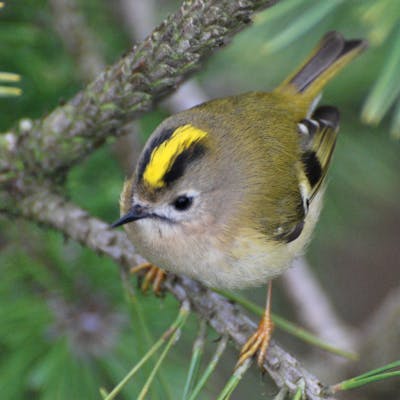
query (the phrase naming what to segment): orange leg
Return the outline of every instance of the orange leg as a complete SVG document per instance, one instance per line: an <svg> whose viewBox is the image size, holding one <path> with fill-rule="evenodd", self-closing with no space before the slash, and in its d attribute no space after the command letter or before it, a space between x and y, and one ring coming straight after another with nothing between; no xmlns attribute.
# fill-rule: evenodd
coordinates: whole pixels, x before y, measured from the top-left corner
<svg viewBox="0 0 400 400"><path fill-rule="evenodd" d="M135 274L144 270L148 270L145 273L144 278L141 285L141 291L146 292L150 285L152 285L152 289L154 293L159 297L162 293L162 285L166 277L166 272L160 268L146 262L147 263L140 264L130 269L130 273Z"/></svg>
<svg viewBox="0 0 400 400"><path fill-rule="evenodd" d="M272 283L273 282L269 281L268 286L266 306L264 314L258 326L257 330L247 341L243 347L240 354L239 359L236 365L235 369L242 365L247 359L253 357L256 353L258 351L257 363L260 368L263 369L263 365L272 334L274 326L271 317L271 303Z"/></svg>

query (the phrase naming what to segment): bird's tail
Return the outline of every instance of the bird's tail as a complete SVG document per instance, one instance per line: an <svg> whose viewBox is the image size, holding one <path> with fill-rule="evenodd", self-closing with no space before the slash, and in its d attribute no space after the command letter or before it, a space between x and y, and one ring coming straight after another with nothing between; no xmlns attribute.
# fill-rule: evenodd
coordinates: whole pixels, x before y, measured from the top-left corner
<svg viewBox="0 0 400 400"><path fill-rule="evenodd" d="M337 32L333 31L326 34L321 40L318 45L310 55L302 66L286 79L275 91L295 95L299 95L303 100L307 100L311 103L312 99L316 98L327 82L331 79L346 65L368 46L367 41L360 39L345 40L343 36Z"/></svg>

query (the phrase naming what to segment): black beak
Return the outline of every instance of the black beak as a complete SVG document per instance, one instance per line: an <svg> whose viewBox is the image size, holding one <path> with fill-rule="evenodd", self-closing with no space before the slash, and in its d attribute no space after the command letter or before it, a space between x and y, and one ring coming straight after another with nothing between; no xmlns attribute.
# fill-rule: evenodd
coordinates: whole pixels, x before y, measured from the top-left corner
<svg viewBox="0 0 400 400"><path fill-rule="evenodd" d="M111 225L111 228L115 228L123 225L149 216L149 214L146 208L138 204L133 206L129 212L123 216L118 220Z"/></svg>

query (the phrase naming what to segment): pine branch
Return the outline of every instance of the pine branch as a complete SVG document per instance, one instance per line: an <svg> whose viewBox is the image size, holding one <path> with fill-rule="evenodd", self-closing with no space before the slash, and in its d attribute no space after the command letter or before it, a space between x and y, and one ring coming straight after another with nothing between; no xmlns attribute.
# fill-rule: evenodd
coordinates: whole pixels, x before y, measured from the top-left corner
<svg viewBox="0 0 400 400"><path fill-rule="evenodd" d="M87 212L58 195L41 188L22 201L23 216L58 230L67 237L79 242L93 250L97 253L111 258L126 271L133 265L144 261L142 257L136 253L134 248L124 233L109 229L109 225L100 220L90 216ZM189 301L193 310L197 312L200 317L204 319L221 335L228 335L239 350L250 334L255 330L256 326L238 307L228 300L197 282L185 277L179 277L171 274L166 283L166 287L180 302ZM279 388L287 387L291 393L295 393L300 381L305 381L305 392L310 400L334 399L325 393L325 386L293 357L272 340L264 366Z"/></svg>
<svg viewBox="0 0 400 400"><path fill-rule="evenodd" d="M14 150L0 140L0 190L7 185L15 185L16 181L24 180L24 172L37 177L59 176L85 156L101 145L110 137L118 135L122 126L150 109L154 102L172 91L191 73L198 69L204 60L219 48L229 42L232 36L249 24L254 13L274 4L278 0L187 0L176 13L170 16L157 27L140 45L136 46L115 64L108 68L83 90L67 103L61 106L42 119L35 121L25 121L8 134L9 140L18 145ZM19 191L23 187L13 187Z"/></svg>

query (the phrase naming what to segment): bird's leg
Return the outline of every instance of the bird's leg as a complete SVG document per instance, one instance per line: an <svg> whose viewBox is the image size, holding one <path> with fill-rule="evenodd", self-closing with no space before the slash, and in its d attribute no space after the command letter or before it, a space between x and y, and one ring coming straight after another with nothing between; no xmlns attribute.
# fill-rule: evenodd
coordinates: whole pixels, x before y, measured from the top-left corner
<svg viewBox="0 0 400 400"><path fill-rule="evenodd" d="M271 317L271 301L272 285L272 281L268 281L268 287L266 305L265 311L259 324L257 330L247 341L243 347L240 354L239 359L235 367L235 370L244 363L244 361L251 357L253 357L256 353L258 351L257 363L260 368L263 369L263 365L272 334L274 326Z"/></svg>
<svg viewBox="0 0 400 400"><path fill-rule="evenodd" d="M151 263L146 262L131 268L130 271L131 274L135 274L141 271L146 270L143 280L140 287L143 292L147 291L150 285L152 285L152 289L154 293L158 296L162 295L162 285L166 277L166 272L160 268L151 264Z"/></svg>

